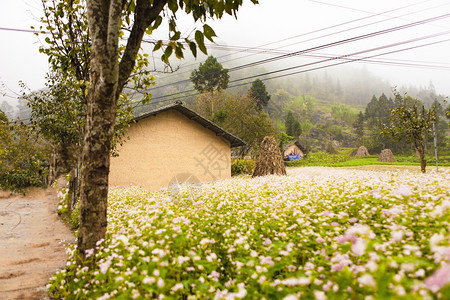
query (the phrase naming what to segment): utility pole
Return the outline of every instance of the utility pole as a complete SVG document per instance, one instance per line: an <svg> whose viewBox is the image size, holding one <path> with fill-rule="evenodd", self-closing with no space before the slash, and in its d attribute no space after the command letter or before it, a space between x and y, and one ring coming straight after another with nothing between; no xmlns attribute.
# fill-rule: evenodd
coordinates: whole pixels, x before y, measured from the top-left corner
<svg viewBox="0 0 450 300"><path fill-rule="evenodd" d="M436 167L436 171L439 172L438 165L438 157L437 140L437 135L435 123L433 123L433 127L434 141L435 155Z"/></svg>

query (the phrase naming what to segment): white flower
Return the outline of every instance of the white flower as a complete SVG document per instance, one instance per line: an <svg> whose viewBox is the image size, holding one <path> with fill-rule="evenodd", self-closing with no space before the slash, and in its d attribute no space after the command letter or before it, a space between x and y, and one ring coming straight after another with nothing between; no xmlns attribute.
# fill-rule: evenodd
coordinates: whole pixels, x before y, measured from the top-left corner
<svg viewBox="0 0 450 300"><path fill-rule="evenodd" d="M157 285L159 288L163 288L165 284L162 278L158 278Z"/></svg>
<svg viewBox="0 0 450 300"><path fill-rule="evenodd" d="M357 279L360 284L364 286L376 287L376 283L373 277L369 274L365 274L363 275Z"/></svg>
<svg viewBox="0 0 450 300"><path fill-rule="evenodd" d="M184 287L182 283L178 283L174 285L171 290L173 292L175 292L179 290L184 288Z"/></svg>
<svg viewBox="0 0 450 300"><path fill-rule="evenodd" d="M324 300L328 299L324 291L320 291L316 290L312 293L314 293L314 296L316 300Z"/></svg>
<svg viewBox="0 0 450 300"><path fill-rule="evenodd" d="M155 283L156 281L154 277L151 277L147 276L141 281L145 284L149 284L150 285Z"/></svg>
<svg viewBox="0 0 450 300"><path fill-rule="evenodd" d="M108 260L104 262L99 265L100 272L103 274L107 274L106 273L111 264L111 262L112 261Z"/></svg>

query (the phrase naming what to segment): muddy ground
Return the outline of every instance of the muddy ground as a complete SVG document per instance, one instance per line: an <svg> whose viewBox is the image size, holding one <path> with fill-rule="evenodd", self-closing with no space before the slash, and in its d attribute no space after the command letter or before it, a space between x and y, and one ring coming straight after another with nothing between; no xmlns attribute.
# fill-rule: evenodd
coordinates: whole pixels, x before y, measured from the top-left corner
<svg viewBox="0 0 450 300"><path fill-rule="evenodd" d="M47 299L46 286L50 277L59 269L64 269L66 261L65 243L74 243L74 235L67 226L61 222L57 215L58 200L55 190L49 189L45 190L37 189L30 189L26 196L12 195L8 192L0 191L0 299Z"/></svg>

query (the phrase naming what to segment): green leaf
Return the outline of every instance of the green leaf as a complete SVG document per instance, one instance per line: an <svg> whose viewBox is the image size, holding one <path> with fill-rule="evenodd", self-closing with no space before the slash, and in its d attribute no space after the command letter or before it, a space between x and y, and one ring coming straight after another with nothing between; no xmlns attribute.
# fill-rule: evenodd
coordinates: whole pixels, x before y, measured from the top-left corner
<svg viewBox="0 0 450 300"><path fill-rule="evenodd" d="M175 50L175 54L178 59L180 59L184 58L183 49L180 47L176 47Z"/></svg>
<svg viewBox="0 0 450 300"><path fill-rule="evenodd" d="M152 26L151 24L152 29L155 29L159 27L162 22L163 19L162 16L158 16L155 20L153 24Z"/></svg>
<svg viewBox="0 0 450 300"><path fill-rule="evenodd" d="M173 50L172 47L166 47L165 51L164 52L164 56L163 54L162 58L165 63L167 63L169 62L169 58L171 55Z"/></svg>
<svg viewBox="0 0 450 300"><path fill-rule="evenodd" d="M180 39L181 33L182 32L178 31L169 39L173 41Z"/></svg>
<svg viewBox="0 0 450 300"><path fill-rule="evenodd" d="M196 42L188 41L188 44L190 49L192 53L195 58L197 57L197 45L194 43Z"/></svg>
<svg viewBox="0 0 450 300"><path fill-rule="evenodd" d="M212 38L217 36L214 31L209 25L205 24L203 26L203 32L205 37L212 42L214 42Z"/></svg>
<svg viewBox="0 0 450 300"><path fill-rule="evenodd" d="M207 54L207 50L204 43L204 36L202 32L198 30L195 33L195 39L200 50L205 54Z"/></svg>
<svg viewBox="0 0 450 300"><path fill-rule="evenodd" d="M169 0L168 2L168 6L170 10L174 13L177 13L175 12L179 9L178 8L177 0Z"/></svg>
<svg viewBox="0 0 450 300"><path fill-rule="evenodd" d="M157 51L158 50L162 47L163 43L162 40L159 40L156 44L153 50L153 52Z"/></svg>

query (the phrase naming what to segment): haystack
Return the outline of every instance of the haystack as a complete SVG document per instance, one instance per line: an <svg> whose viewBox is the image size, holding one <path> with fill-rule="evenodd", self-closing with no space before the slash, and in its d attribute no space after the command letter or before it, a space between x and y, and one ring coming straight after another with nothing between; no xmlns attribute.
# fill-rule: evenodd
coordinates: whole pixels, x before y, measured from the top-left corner
<svg viewBox="0 0 450 300"><path fill-rule="evenodd" d="M383 150L382 150L379 156L378 161L383 162L394 162L396 161L392 152L390 149L385 149Z"/></svg>
<svg viewBox="0 0 450 300"><path fill-rule="evenodd" d="M360 146L357 151L355 155L355 157L363 157L368 156L370 155L367 148L364 146Z"/></svg>
<svg viewBox="0 0 450 300"><path fill-rule="evenodd" d="M256 162L256 166L253 173L253 177L260 176L264 176L273 174L278 175L286 175L286 170L279 147L278 146L275 138L271 136L266 136L261 143L260 148L258 152L258 158Z"/></svg>

